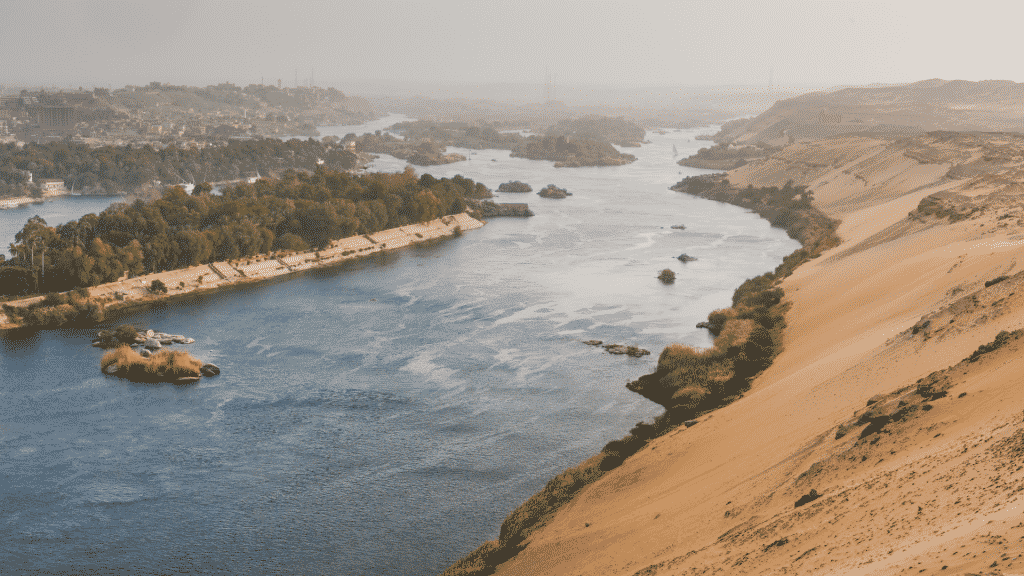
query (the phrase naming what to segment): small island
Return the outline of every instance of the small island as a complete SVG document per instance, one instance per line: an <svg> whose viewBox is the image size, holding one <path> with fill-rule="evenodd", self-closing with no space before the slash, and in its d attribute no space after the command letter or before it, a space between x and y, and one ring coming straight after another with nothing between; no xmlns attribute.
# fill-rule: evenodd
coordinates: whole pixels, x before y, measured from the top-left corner
<svg viewBox="0 0 1024 576"><path fill-rule="evenodd" d="M498 192L519 193L527 193L532 191L532 187L528 184L517 180L500 184L498 188Z"/></svg>
<svg viewBox="0 0 1024 576"><path fill-rule="evenodd" d="M557 187L553 184L550 184L539 191L538 195L544 198L559 199L563 199L572 195L572 194L565 189Z"/></svg>
<svg viewBox="0 0 1024 576"><path fill-rule="evenodd" d="M185 351L177 350L162 350L147 357L142 355L125 344L105 353L101 360L101 370L104 374L121 377L135 382L146 383L168 382L181 385L198 382L204 374L215 375L210 365L206 365Z"/></svg>

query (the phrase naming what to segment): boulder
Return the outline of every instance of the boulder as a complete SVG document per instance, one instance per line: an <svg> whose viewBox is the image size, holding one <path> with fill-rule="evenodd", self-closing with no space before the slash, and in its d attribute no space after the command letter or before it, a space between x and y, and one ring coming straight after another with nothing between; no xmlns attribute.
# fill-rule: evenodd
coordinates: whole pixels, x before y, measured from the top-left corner
<svg viewBox="0 0 1024 576"><path fill-rule="evenodd" d="M677 259L684 263L689 262L695 261L699 260L695 257L690 256L684 253L677 257Z"/></svg>
<svg viewBox="0 0 1024 576"><path fill-rule="evenodd" d="M143 344L145 348L151 349L158 349L162 348L161 342L153 338L148 338Z"/></svg>
<svg viewBox="0 0 1024 576"><path fill-rule="evenodd" d="M604 343L600 340L587 340L582 343L593 346L599 346L603 344Z"/></svg>
<svg viewBox="0 0 1024 576"><path fill-rule="evenodd" d="M208 363L203 365L200 369L201 374L205 376L210 377L215 376L220 374L220 368L215 365L211 363Z"/></svg>
<svg viewBox="0 0 1024 576"><path fill-rule="evenodd" d="M152 352L149 350L144 348L139 351L140 356L144 357L142 358L147 358L152 356Z"/></svg>
<svg viewBox="0 0 1024 576"><path fill-rule="evenodd" d="M104 374L111 375L116 375L120 367L116 364L111 364L102 370Z"/></svg>
<svg viewBox="0 0 1024 576"><path fill-rule="evenodd" d="M686 229L685 225L681 224L676 224L678 225L673 225L669 228L681 230L685 230Z"/></svg>
<svg viewBox="0 0 1024 576"><path fill-rule="evenodd" d="M179 377L172 382L178 385L189 384L197 382L202 378L199 377Z"/></svg>

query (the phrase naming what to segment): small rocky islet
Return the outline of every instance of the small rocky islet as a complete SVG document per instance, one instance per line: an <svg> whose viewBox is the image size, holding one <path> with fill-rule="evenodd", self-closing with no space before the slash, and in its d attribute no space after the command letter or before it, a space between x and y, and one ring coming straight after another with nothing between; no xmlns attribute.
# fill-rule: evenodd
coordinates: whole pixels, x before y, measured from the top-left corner
<svg viewBox="0 0 1024 576"><path fill-rule="evenodd" d="M619 344L605 344L600 340L587 340L582 343L592 346L604 348L608 353L618 355L626 355L639 358L650 354L650 351L640 348L636 346Z"/></svg>
<svg viewBox="0 0 1024 576"><path fill-rule="evenodd" d="M213 363L204 363L182 350L171 350L166 348L174 344L193 344L195 340L186 336L169 334L152 330L137 330L129 325L123 325L114 330L101 330L91 344L95 347L107 349L101 361L101 371L107 375L116 376L137 382L170 382L176 384L186 384L198 382L202 376L210 377L220 375L220 368Z"/></svg>

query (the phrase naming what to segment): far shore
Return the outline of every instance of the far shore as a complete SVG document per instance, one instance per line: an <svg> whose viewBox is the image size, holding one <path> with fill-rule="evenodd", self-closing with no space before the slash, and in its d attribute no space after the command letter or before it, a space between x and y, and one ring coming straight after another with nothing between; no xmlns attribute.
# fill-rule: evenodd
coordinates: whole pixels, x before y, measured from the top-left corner
<svg viewBox="0 0 1024 576"><path fill-rule="evenodd" d="M385 230L369 235L353 236L334 241L329 247L318 251L294 252L287 255L275 256L265 254L229 261L225 261L160 272L117 281L88 288L91 297L105 303L108 312L179 299L186 296L205 294L233 287L268 281L307 270L335 265L375 253L399 248L455 235L459 232L481 227L485 224L464 212L425 222ZM24 326L9 322L6 315L0 313L0 330L14 330ZM168 289L167 294L155 294L148 290L154 280L160 280ZM43 296L35 296L6 303L14 306L27 306L40 300Z"/></svg>
<svg viewBox="0 0 1024 576"><path fill-rule="evenodd" d="M0 198L0 209L11 209L30 204L41 204L47 201L54 200L58 198L69 196L77 196L69 192L66 191L62 192L50 193L41 197L23 196L18 197ZM84 193L80 196L122 196L122 194L98 194Z"/></svg>

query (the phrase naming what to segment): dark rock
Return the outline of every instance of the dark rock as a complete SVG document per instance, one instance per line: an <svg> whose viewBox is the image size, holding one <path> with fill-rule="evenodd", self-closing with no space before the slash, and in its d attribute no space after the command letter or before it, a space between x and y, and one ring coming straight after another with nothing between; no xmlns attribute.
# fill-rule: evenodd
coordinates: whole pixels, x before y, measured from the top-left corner
<svg viewBox="0 0 1024 576"><path fill-rule="evenodd" d="M641 349L635 346L629 346L617 344L607 344L602 347L611 354L622 355L624 354L633 357L640 357L651 354L648 350Z"/></svg>
<svg viewBox="0 0 1024 576"><path fill-rule="evenodd" d="M545 198L562 199L572 195L566 189L560 188L552 184L550 184L539 191L538 195Z"/></svg>
<svg viewBox="0 0 1024 576"><path fill-rule="evenodd" d="M696 328L700 328L709 329L711 328L711 324L707 321L703 321L696 324Z"/></svg>
<svg viewBox="0 0 1024 576"><path fill-rule="evenodd" d="M821 497L821 495L815 489L811 489L809 493L800 497L795 503L794 507L800 507Z"/></svg>
<svg viewBox="0 0 1024 576"><path fill-rule="evenodd" d="M677 257L677 259L684 263L689 262L695 261L699 260L695 257L690 256L684 253Z"/></svg>
<svg viewBox="0 0 1024 576"><path fill-rule="evenodd" d="M685 225L681 224L676 224L678 225L673 225L669 228L681 230L685 230L686 229Z"/></svg>
<svg viewBox="0 0 1024 576"><path fill-rule="evenodd" d="M202 378L199 377L179 377L172 382L178 385L189 384L197 382Z"/></svg>
<svg viewBox="0 0 1024 576"><path fill-rule="evenodd" d="M587 340L582 343L593 346L598 346L602 345L603 342L600 340Z"/></svg>
<svg viewBox="0 0 1024 576"><path fill-rule="evenodd" d="M687 428L697 424L698 422L699 424L699 420L688 420L683 422L683 423Z"/></svg>
<svg viewBox="0 0 1024 576"><path fill-rule="evenodd" d="M532 187L528 184L517 180L500 184L498 187L498 192L521 193L527 193L532 191Z"/></svg>
<svg viewBox="0 0 1024 576"><path fill-rule="evenodd" d="M102 370L104 374L111 375L116 375L120 367L116 364L111 364Z"/></svg>
<svg viewBox="0 0 1024 576"><path fill-rule="evenodd" d="M200 369L201 375L209 377L219 375L221 371L219 367L211 363L208 363L203 365Z"/></svg>
<svg viewBox="0 0 1024 576"><path fill-rule="evenodd" d="M885 395L879 394L868 399L867 404L865 405L870 406L879 402L885 399Z"/></svg>
<svg viewBox="0 0 1024 576"><path fill-rule="evenodd" d="M139 351L140 356L144 358L148 358L152 356L152 352L149 350L144 348Z"/></svg>

